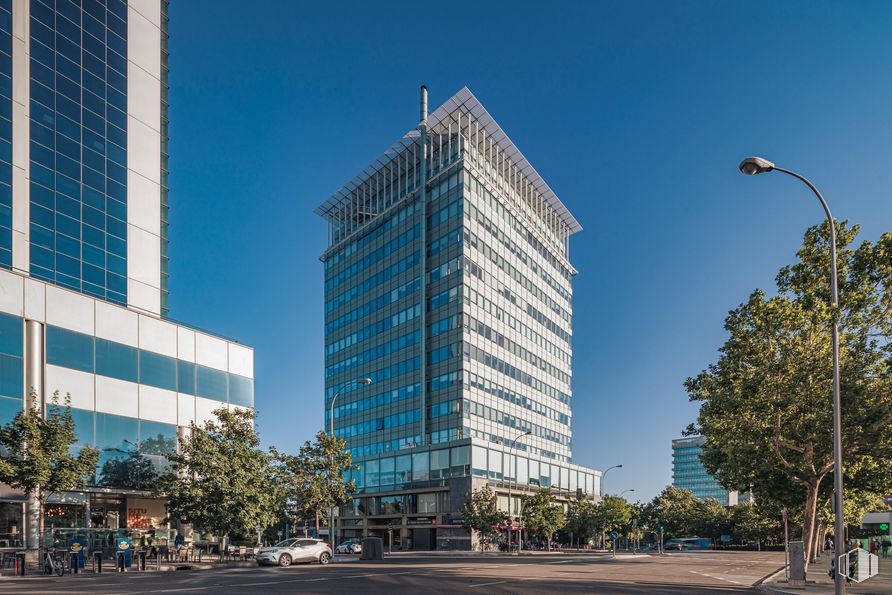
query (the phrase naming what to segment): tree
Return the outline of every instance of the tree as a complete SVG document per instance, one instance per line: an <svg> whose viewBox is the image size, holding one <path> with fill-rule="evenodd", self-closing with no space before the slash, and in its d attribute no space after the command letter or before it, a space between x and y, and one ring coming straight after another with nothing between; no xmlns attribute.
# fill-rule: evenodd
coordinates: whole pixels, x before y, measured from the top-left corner
<svg viewBox="0 0 892 595"><path fill-rule="evenodd" d="M315 517L317 535L319 528L319 517L318 512L324 505L324 500L322 492L313 472L304 457L279 452L275 449L271 448L274 464L274 473L276 482L282 492L280 515L283 521L289 521L294 524L310 517Z"/></svg>
<svg viewBox="0 0 892 595"><path fill-rule="evenodd" d="M658 534L660 525L664 526L664 533L667 538L678 537L688 537L693 535L695 522L700 504L699 500L690 491L668 486L649 503L644 506L642 514L644 528Z"/></svg>
<svg viewBox="0 0 892 595"><path fill-rule="evenodd" d="M506 520L506 515L499 511L495 494L489 486L484 486L470 492L463 506L462 514L464 528L471 532L476 532L482 551L500 534L499 525Z"/></svg>
<svg viewBox="0 0 892 595"><path fill-rule="evenodd" d="M160 483L159 492L167 497L168 515L193 525L218 537L254 534L258 527L262 529L275 522L282 494L273 478L270 455L259 448L259 439L254 427L255 414L250 410L230 410L224 407L213 411L217 421L208 421L199 427L193 422L188 435L180 444L180 453L170 454L171 468Z"/></svg>
<svg viewBox="0 0 892 595"><path fill-rule="evenodd" d="M562 506L557 503L555 495L550 488L542 488L532 496L525 497L523 503L523 511L524 523L530 533L546 539L548 550L551 551L551 543L554 533L566 525L567 520Z"/></svg>
<svg viewBox="0 0 892 595"><path fill-rule="evenodd" d="M319 532L319 512L327 513L331 506L341 506L350 502L356 490L356 484L353 480L347 481L345 473L356 468L353 462L353 458L346 449L346 442L343 438L333 437L323 431L318 431L314 442L305 441L297 456L285 455L273 451L280 461L279 474L285 473L285 479L282 485L286 490L287 500L295 505L298 510L313 514L316 519L316 532ZM329 527L329 541L334 537L333 527Z"/></svg>
<svg viewBox="0 0 892 595"><path fill-rule="evenodd" d="M690 530L690 536L707 537L719 542L722 535L730 535L731 527L731 516L727 508L717 500L713 498L708 498L704 501L699 501L693 510L695 516L691 519Z"/></svg>
<svg viewBox="0 0 892 595"><path fill-rule="evenodd" d="M85 487L89 479L93 476L98 460L98 450L89 447L73 448L77 440L76 428L70 412L70 395L66 395L64 406L59 406L59 394L57 390L44 418L39 409L29 406L17 414L12 422L0 428L0 482L23 491L27 499L36 499L38 506L38 522L39 534L43 536L45 503L50 494L74 490ZM30 402L36 401L37 395L33 391L29 397Z"/></svg>
<svg viewBox="0 0 892 595"><path fill-rule="evenodd" d="M778 294L771 298L759 289L726 317L725 328L730 336L720 350L719 360L685 383L690 398L701 406L695 430L707 438L701 460L726 488L742 490L752 487L757 499L789 496L802 511L802 535L806 552L812 551L817 537L817 505L829 492L831 481L824 481L834 470L832 439L832 372L831 323L836 317L840 328L841 388L843 407L843 456L848 467L871 469L860 478L847 476L847 480L888 490L892 487L892 469L871 462L888 460L892 451L892 372L892 234L886 233L876 243L864 242L855 249L850 248L860 228L838 223L840 301L838 310L830 307L829 225L814 226L807 231L796 264L782 268L776 278Z"/></svg>
<svg viewBox="0 0 892 595"><path fill-rule="evenodd" d="M732 527L731 534L736 540L742 543L756 543L760 550L762 542L769 540L777 535L781 522L780 517L771 515L771 511L767 511L759 504L748 502L731 507L730 511Z"/></svg>
<svg viewBox="0 0 892 595"><path fill-rule="evenodd" d="M570 500L566 516L567 520L566 528L574 534L577 539L577 543L581 541L589 542L598 531L597 511L597 507L593 500L585 498Z"/></svg>

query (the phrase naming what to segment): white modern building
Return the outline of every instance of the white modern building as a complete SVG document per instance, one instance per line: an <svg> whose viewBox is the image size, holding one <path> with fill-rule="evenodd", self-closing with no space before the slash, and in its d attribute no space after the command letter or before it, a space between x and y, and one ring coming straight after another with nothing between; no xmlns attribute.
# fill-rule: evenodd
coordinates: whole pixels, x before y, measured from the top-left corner
<svg viewBox="0 0 892 595"><path fill-rule="evenodd" d="M169 320L167 300L168 219L167 121L167 0L0 0L0 424L7 423L24 407L52 408L52 394L69 395L80 445L99 447L100 459L91 487L81 493L56 495L45 512L48 527L144 528L158 525L164 517L163 502L150 498L152 483L185 427L207 420L219 406L253 408L253 350L232 340ZM20 492L0 487L0 545L20 547L36 537L36 526Z"/></svg>

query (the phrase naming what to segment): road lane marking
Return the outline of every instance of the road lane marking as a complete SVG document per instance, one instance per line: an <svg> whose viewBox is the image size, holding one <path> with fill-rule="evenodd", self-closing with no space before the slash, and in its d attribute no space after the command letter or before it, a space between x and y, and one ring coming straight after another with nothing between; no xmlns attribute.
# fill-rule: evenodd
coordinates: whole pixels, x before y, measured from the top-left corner
<svg viewBox="0 0 892 595"><path fill-rule="evenodd" d="M498 581L486 583L482 583L469 585L469 588L488 586L506 583L507 581L505 580L501 580L503 581Z"/></svg>

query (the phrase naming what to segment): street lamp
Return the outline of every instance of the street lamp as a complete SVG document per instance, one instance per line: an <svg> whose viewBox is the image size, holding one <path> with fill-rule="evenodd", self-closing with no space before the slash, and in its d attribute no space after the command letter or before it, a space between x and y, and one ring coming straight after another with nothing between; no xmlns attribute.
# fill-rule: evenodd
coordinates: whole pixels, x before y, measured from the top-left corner
<svg viewBox="0 0 892 595"><path fill-rule="evenodd" d="M511 452L516 445L517 440L524 436L530 435L532 431L528 430L517 435L511 442L508 449L508 495L508 508L509 522L511 523L508 527L508 550L510 550L512 535L513 518L512 513L512 487L513 479L511 473L511 463L513 458ZM518 548L519 553L521 549L521 544L519 539ZM518 533L522 538L522 533Z"/></svg>
<svg viewBox="0 0 892 595"><path fill-rule="evenodd" d="M609 467L602 473L601 480L601 492L602 498L606 495L604 478L605 478L607 473L611 470L617 468L623 468L623 464L620 464Z"/></svg>
<svg viewBox="0 0 892 595"><path fill-rule="evenodd" d="M831 283L831 303L833 320L832 331L833 366L833 434L834 480L833 505L835 517L834 522L834 545L837 569L835 576L835 594L840 595L845 593L845 579L839 567L839 558L845 553L844 548L843 473L842 462L842 439L839 353L838 296L837 245L835 223L828 205L819 191L809 180L797 173L777 166L771 162L759 157L747 157L738 167L743 174L752 175L777 171L787 174L801 181L812 190L820 202L825 214L830 231Z"/></svg>
<svg viewBox="0 0 892 595"><path fill-rule="evenodd" d="M628 492L633 492L636 490L633 488L631 489L627 489L620 492L619 497L622 498L623 494L624 494Z"/></svg>
<svg viewBox="0 0 892 595"><path fill-rule="evenodd" d="M330 436L334 441L334 416L333 412L336 399L349 387L357 385L368 385L372 383L372 378L363 378L347 382L336 391L331 400L330 407ZM330 505L329 526L329 539L333 553L336 546L335 542L334 527L334 502ZM332 459L331 463L333 469L334 463L334 455L332 452Z"/></svg>

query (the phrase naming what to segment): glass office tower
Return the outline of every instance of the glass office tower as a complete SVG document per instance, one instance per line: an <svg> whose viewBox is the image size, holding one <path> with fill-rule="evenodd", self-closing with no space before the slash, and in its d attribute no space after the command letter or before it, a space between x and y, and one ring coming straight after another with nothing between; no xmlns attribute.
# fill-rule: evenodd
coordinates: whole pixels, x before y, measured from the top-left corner
<svg viewBox="0 0 892 595"><path fill-rule="evenodd" d="M700 459L702 452L702 446L706 443L706 439L700 436L672 440L673 458L673 486L677 488L691 491L701 501L711 498L716 500L725 506L730 506L749 501L749 492L740 493L724 489L712 475L707 472Z"/></svg>
<svg viewBox="0 0 892 595"><path fill-rule="evenodd" d="M581 227L470 91L465 87L407 134L315 211L329 223L329 246L322 257L325 269L325 387L326 425L333 397L334 427L360 465L354 477L362 492L340 515L341 537L380 534L389 525L396 529L395 539L404 548L470 548L472 539L461 527L460 510L468 491L488 482L496 488L502 509L517 513L519 493L549 486L566 498L600 494L600 473L571 464L572 278L576 272L568 260L569 237ZM369 386L352 382L364 377L373 380ZM515 496L508 502L509 484Z"/></svg>
<svg viewBox="0 0 892 595"><path fill-rule="evenodd" d="M0 0L0 424L8 423L25 406L51 410L54 392L70 398L80 446L95 446L102 452L90 489L74 494L53 494L50 505L52 526L157 527L166 517L162 501L152 497L153 483L188 424L208 420L219 406L253 408L253 350L232 340L170 321L167 316L168 158L167 135L167 0ZM18 548L36 537L34 502L23 506L23 495L4 488L0 503L0 538Z"/></svg>

